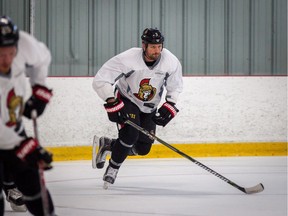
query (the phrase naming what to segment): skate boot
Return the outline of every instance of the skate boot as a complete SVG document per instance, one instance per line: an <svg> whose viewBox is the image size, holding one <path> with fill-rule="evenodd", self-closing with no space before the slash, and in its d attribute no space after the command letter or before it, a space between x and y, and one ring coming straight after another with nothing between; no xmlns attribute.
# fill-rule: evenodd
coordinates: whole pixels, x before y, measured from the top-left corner
<svg viewBox="0 0 288 216"><path fill-rule="evenodd" d="M96 166L98 169L102 169L104 166L106 160L106 156L110 153L111 153L111 144L113 140L109 138L105 137L100 137L100 139L98 141L99 144L98 149L96 156L95 162L96 160Z"/></svg>
<svg viewBox="0 0 288 216"><path fill-rule="evenodd" d="M103 177L104 184L103 188L106 189L108 189L108 186L112 184L114 184L115 180L117 176L118 171L119 169L112 168L109 164L109 166L107 168L105 173Z"/></svg>
<svg viewBox="0 0 288 216"><path fill-rule="evenodd" d="M8 189L6 192L6 199L10 204L11 207L13 211L20 212L26 212L27 210L26 206L23 199L23 194L16 188L11 188L13 189Z"/></svg>

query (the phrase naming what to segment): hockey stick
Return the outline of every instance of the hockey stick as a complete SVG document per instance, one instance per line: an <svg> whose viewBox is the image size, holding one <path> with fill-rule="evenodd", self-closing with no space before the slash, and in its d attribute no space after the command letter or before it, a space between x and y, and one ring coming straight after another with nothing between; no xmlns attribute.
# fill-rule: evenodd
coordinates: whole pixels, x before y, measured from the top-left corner
<svg viewBox="0 0 288 216"><path fill-rule="evenodd" d="M40 162L38 162L39 181L40 182L41 194L43 209L44 216L48 216L49 214L49 202L47 189L45 184L44 171L43 164ZM31 115L33 123L34 135L36 140L39 142L38 132L37 119L37 114L36 110L32 110Z"/></svg>
<svg viewBox="0 0 288 216"><path fill-rule="evenodd" d="M196 164L210 173L216 176L222 180L226 182L236 188L247 194L250 194L262 192L264 189L264 187L262 183L260 183L252 187L246 188L242 187L223 176L205 165L193 158L184 153L166 142L159 138L155 135L149 132L143 128L138 125L134 123L129 120L126 120L125 123L133 127L139 131L146 135L151 139L153 140L157 140L159 142L172 150L177 153Z"/></svg>

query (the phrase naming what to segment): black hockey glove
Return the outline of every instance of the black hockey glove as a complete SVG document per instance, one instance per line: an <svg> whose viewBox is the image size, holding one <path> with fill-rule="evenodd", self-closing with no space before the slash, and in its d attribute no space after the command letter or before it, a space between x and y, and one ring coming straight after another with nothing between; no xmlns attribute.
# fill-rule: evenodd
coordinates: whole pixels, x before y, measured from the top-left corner
<svg viewBox="0 0 288 216"><path fill-rule="evenodd" d="M124 104L120 99L115 98L115 101L111 102L107 102L104 106L108 115L108 117L111 122L115 122L121 124L123 124L127 118L125 113L123 112Z"/></svg>
<svg viewBox="0 0 288 216"><path fill-rule="evenodd" d="M165 126L174 118L179 111L175 106L175 104L169 102L165 102L159 109L156 113L152 118L152 119L155 123L156 124L164 127Z"/></svg>
<svg viewBox="0 0 288 216"><path fill-rule="evenodd" d="M50 90L44 86L38 85L36 85L32 87L32 95L29 99L25 104L23 115L28 118L31 119L31 111L35 109L37 113L37 116L40 116L43 112L47 104L52 96L52 90Z"/></svg>
<svg viewBox="0 0 288 216"><path fill-rule="evenodd" d="M44 149L44 148L40 146L37 140L30 137L20 143L20 146L16 147L15 152L16 152L16 156L23 161L26 161L29 165L33 166L37 166L38 162L41 163L42 167L46 170L52 168L51 164L53 160L52 158L53 158L52 154Z"/></svg>

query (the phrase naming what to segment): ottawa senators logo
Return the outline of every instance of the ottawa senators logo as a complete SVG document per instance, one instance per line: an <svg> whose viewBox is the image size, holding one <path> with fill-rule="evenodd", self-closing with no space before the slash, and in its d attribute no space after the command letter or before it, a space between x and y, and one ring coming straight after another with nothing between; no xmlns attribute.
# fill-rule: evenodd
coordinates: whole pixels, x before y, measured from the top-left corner
<svg viewBox="0 0 288 216"><path fill-rule="evenodd" d="M134 96L143 101L148 101L152 100L156 93L156 88L149 84L150 80L151 79L145 79L141 80L141 81L139 85L140 87L138 93L134 93Z"/></svg>
<svg viewBox="0 0 288 216"><path fill-rule="evenodd" d="M16 95L14 91L14 89L13 89L8 93L7 100L7 106L9 113L9 121L5 124L8 126L12 126L16 125L19 115L22 113L23 109L22 101L22 97Z"/></svg>

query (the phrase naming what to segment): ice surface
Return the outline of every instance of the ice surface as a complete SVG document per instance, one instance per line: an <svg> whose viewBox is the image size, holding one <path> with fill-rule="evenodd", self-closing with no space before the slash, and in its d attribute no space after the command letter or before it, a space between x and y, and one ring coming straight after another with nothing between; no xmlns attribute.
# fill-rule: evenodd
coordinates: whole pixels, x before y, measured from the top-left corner
<svg viewBox="0 0 288 216"><path fill-rule="evenodd" d="M102 177L106 169L92 169L91 161L55 162L53 170L45 172L46 181L54 200L57 215L62 216L132 216L242 216L287 216L287 157L224 157L222 158L196 158L201 162L242 187L250 187L262 182L266 190L260 193L248 195L235 188L186 159L132 159L126 160L119 171L118 176L114 184L109 186L108 190L104 190ZM6 215L23 216L30 215L27 213L16 213L11 211L10 206L6 204Z"/></svg>

